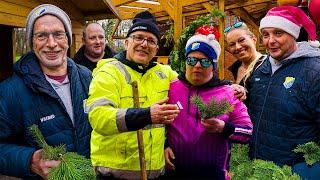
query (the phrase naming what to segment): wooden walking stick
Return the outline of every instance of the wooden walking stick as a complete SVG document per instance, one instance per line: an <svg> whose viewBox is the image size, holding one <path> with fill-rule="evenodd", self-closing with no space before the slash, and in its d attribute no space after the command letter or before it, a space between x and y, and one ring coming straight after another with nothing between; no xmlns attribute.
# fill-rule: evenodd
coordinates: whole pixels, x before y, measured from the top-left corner
<svg viewBox="0 0 320 180"><path fill-rule="evenodd" d="M141 174L142 180L147 180L147 175L145 161L144 145L143 138L143 130L141 129L140 128L137 132L138 145L139 153L140 166L141 170ZM139 101L138 86L137 81L133 81L132 84L133 99L134 103L134 108L139 108L140 106Z"/></svg>

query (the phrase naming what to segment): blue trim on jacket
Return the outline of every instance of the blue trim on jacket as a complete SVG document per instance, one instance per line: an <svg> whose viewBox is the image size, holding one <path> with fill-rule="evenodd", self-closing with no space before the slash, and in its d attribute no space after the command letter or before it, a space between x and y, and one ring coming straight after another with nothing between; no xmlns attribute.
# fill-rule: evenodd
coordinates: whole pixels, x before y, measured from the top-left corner
<svg viewBox="0 0 320 180"><path fill-rule="evenodd" d="M87 99L89 86L91 79L91 72L81 65L77 65L70 59L67 60L68 75L70 82L71 95L74 112L75 125L73 125L71 120L62 101L49 83L45 78L39 65L38 60L34 53L30 52L19 60L14 67L14 75L0 84L0 149L1 153L0 158L0 174L26 178L32 176L30 169L30 162L33 152L39 148L34 139L30 134L28 129L33 123L38 125L48 144L54 146L62 144L66 144L67 150L76 152L87 157L90 155L90 138L92 129L88 121L88 118L83 109L83 100Z"/></svg>

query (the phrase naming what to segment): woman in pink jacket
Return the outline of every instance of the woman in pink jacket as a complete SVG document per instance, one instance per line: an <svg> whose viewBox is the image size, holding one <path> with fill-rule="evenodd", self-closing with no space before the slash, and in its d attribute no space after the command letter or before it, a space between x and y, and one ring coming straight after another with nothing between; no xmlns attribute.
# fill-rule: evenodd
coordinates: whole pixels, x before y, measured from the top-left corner
<svg viewBox="0 0 320 180"><path fill-rule="evenodd" d="M178 80L171 83L169 93L169 103L175 103L179 104L181 109L179 114L167 129L167 142L165 152L165 156L167 167L172 170L167 172L167 177L174 179L229 179L228 174L228 164L229 158L230 142L234 141L244 143L248 141L252 133L252 124L245 105L238 99L234 95L233 89L229 86L227 81L219 80L215 72L217 65L217 60L222 49L216 39L219 35L213 27L200 27L195 35L190 38L186 45L186 71L185 75L180 75ZM199 110L195 105L191 103L190 96L198 95L207 103L212 97L219 101L225 99L233 106L234 110L230 112L215 118L201 119Z"/></svg>

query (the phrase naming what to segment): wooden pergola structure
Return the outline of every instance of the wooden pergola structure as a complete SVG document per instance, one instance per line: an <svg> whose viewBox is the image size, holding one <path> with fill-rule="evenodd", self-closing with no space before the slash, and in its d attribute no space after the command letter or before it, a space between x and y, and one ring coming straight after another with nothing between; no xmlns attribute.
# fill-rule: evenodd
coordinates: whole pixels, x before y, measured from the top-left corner
<svg viewBox="0 0 320 180"><path fill-rule="evenodd" d="M56 5L62 9L69 15L72 22L73 41L72 45L69 49L69 56L73 57L73 56L80 47L82 43L81 41L83 28L86 22L87 21L103 19L111 19L120 18L116 8L112 4L111 0L90 0L86 1L82 0L30 0L26 1L22 0L0 0L0 40L1 38L0 47L0 81L5 78L9 76L12 72L12 64L15 57L14 35L14 28L25 27L26 18L29 12L35 7L41 4L47 3Z"/></svg>
<svg viewBox="0 0 320 180"><path fill-rule="evenodd" d="M199 15L207 14L211 12L213 7L218 7L220 11L227 12L227 15L234 15L238 17L248 25L256 36L259 37L258 27L261 19L271 7L276 6L278 0L112 0L112 3L119 12L121 19L131 19L138 13L145 10L149 10L156 18L158 23L164 23L168 21L172 21L174 26L174 39L177 40L183 28L191 21ZM222 33L225 26L234 23L226 20L227 21L221 20L219 23L219 31ZM221 69L225 69L224 61L220 61L219 68ZM224 46L224 36L219 41L223 49ZM220 57L221 59L225 59L225 52L223 51ZM222 79L224 76L224 71L220 71L219 74ZM256 48L261 49L261 44L259 40Z"/></svg>

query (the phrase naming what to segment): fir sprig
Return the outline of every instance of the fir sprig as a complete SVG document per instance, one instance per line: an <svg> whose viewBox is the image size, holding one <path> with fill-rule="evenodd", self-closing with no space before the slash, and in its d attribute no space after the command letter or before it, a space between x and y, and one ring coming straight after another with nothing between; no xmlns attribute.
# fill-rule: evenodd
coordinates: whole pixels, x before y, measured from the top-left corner
<svg viewBox="0 0 320 180"><path fill-rule="evenodd" d="M310 165L312 165L317 162L320 162L320 147L317 143L313 142L308 142L302 145L298 145L294 150L295 153L301 153L305 154L303 155L307 164Z"/></svg>
<svg viewBox="0 0 320 180"><path fill-rule="evenodd" d="M43 147L43 159L52 160L59 160L60 156L60 154L65 154L66 152L66 150L65 145L61 145L54 147L48 145L45 140L42 134L37 125L36 126L35 124L30 127L30 132L33 137L37 143L42 149Z"/></svg>
<svg viewBox="0 0 320 180"><path fill-rule="evenodd" d="M270 161L266 161L258 159L251 161L248 156L249 149L248 145L237 144L233 144L231 155L231 163L230 167L231 167L230 173L231 175L231 179L236 180L247 180L245 179L254 180L267 180L271 179L280 180L298 180L300 179L299 175L293 173L291 167L287 166L280 167Z"/></svg>
<svg viewBox="0 0 320 180"><path fill-rule="evenodd" d="M90 160L85 158L85 157L73 152L66 152L66 148L65 145L60 145L55 147L48 145L43 136L37 125L32 125L30 128L30 132L35 139L39 146L43 148L43 159L50 160L56 160L60 162L58 166L51 169L49 173L49 180L84 180L82 179L91 180L95 180L96 178L95 172L93 168Z"/></svg>
<svg viewBox="0 0 320 180"><path fill-rule="evenodd" d="M197 106L200 112L200 116L204 119L206 119L219 116L233 111L233 106L225 99L218 101L216 99L212 98L210 100L207 104L203 102L202 98L200 96L196 95L191 97L191 102Z"/></svg>

